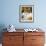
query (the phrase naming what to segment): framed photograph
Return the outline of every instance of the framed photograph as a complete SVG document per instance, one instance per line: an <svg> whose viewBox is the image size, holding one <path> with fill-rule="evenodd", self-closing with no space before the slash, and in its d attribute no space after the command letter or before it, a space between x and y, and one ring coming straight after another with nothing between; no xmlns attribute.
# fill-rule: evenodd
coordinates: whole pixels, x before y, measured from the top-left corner
<svg viewBox="0 0 46 46"><path fill-rule="evenodd" d="M34 5L20 5L19 10L19 21L22 22L33 22L34 20Z"/></svg>

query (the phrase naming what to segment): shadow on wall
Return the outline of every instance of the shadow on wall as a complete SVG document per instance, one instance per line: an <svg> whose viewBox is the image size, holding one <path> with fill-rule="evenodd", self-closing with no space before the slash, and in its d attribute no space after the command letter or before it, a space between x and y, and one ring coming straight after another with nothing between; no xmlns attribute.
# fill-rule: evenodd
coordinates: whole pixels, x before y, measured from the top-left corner
<svg viewBox="0 0 46 46"><path fill-rule="evenodd" d="M4 24L0 24L0 43L2 43L2 38L3 34L2 33L6 31L2 30L6 27L5 26Z"/></svg>

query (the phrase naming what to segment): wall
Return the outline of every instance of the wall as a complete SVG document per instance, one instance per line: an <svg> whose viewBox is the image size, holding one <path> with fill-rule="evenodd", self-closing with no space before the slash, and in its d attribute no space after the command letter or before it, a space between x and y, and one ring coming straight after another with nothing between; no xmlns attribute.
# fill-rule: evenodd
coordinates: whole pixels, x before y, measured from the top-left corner
<svg viewBox="0 0 46 46"><path fill-rule="evenodd" d="M45 3L46 5L46 0L0 0L1 4L0 2L1 6L1 10L0 19L0 26L1 24L6 26L10 24L12 24L17 28L28 28L31 27L29 28L34 27L39 27L39 25L42 27L46 28L46 20L45 22L46 18L46 8ZM26 4L30 5L34 4L34 23L20 23L19 20L19 5L26 5Z"/></svg>

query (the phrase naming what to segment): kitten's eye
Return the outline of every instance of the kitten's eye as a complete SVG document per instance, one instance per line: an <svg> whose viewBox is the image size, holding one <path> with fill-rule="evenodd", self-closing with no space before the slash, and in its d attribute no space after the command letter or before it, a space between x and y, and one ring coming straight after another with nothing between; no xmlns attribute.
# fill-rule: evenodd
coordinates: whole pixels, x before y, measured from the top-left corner
<svg viewBox="0 0 46 46"><path fill-rule="evenodd" d="M21 17L24 18L24 16Z"/></svg>

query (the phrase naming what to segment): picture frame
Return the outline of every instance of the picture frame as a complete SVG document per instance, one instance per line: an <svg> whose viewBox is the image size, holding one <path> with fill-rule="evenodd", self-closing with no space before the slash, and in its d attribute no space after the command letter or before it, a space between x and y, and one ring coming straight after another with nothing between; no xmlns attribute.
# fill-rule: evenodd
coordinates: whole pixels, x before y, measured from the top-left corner
<svg viewBox="0 0 46 46"><path fill-rule="evenodd" d="M26 23L27 22L32 23L30 22L34 22L34 5L20 5L19 8L19 21L21 22L25 22Z"/></svg>

